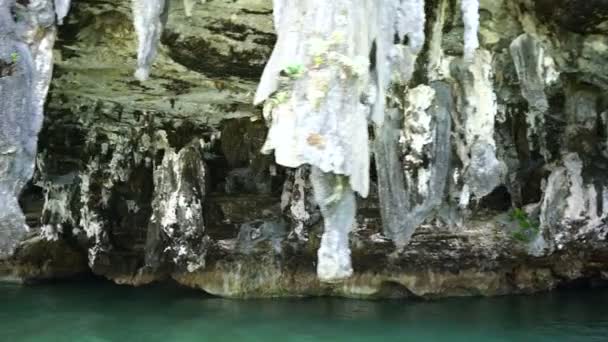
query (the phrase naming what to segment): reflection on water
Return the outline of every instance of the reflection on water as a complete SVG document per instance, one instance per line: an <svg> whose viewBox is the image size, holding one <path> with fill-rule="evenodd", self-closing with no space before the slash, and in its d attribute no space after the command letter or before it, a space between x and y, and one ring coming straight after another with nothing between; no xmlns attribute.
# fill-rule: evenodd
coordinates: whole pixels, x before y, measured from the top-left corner
<svg viewBox="0 0 608 342"><path fill-rule="evenodd" d="M136 289L101 283L82 283L25 287L0 285L0 341L14 342L25 341L96 341L152 342L157 341L292 341L296 342L307 341L417 341L483 342L498 341L608 341L608 291L592 290L525 296L494 298L464 298L430 302L410 301L361 301L337 299L265 300L239 301L205 297L199 292L163 286Z"/></svg>

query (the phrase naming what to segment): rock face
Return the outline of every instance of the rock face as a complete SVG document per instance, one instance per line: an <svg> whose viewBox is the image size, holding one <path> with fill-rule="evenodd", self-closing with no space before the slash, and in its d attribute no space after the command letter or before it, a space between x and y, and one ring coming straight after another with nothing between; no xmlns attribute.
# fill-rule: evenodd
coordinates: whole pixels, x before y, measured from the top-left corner
<svg viewBox="0 0 608 342"><path fill-rule="evenodd" d="M215 295L237 297L332 295L365 298L426 297L520 293L546 290L573 283L604 284L608 273L608 103L604 100L608 87L608 6L605 1L483 0L479 2L479 48L475 43L467 7L454 0L426 0L424 38L410 79L400 79L387 89L383 125L369 129L373 155L368 199L357 198L358 213L349 238L354 276L336 284L324 284L317 279L317 252L323 232L322 211L317 207L308 166L287 170L260 153L268 133L261 107L253 105L255 91L277 39L270 0L170 1L156 60L145 83L132 77L137 67L137 39L130 2L81 0L73 4L59 29L54 52L55 68L39 142L35 176L20 197L23 216L14 198L30 175L11 172L22 149L33 160L33 148L20 140L6 145L3 133L28 121L16 98L32 93L16 86L20 70L4 47L17 41L0 20L0 196L14 199L0 202L0 214L15 217L0 222L0 278L22 281L68 276L88 270L119 283L138 285L170 278ZM390 42L406 46L421 36ZM31 229L27 238L24 226L26 218ZM8 7L0 0L0 12Z"/></svg>
<svg viewBox="0 0 608 342"><path fill-rule="evenodd" d="M28 230L24 216L18 202L18 198L23 188L33 175L37 148L37 137L42 125L43 115L43 108L52 76L52 50L56 35L55 24L56 15L53 4L50 0L37 0L18 5L14 0L1 0L0 5L0 90L1 98L0 111L0 204L0 260L11 255Z"/></svg>

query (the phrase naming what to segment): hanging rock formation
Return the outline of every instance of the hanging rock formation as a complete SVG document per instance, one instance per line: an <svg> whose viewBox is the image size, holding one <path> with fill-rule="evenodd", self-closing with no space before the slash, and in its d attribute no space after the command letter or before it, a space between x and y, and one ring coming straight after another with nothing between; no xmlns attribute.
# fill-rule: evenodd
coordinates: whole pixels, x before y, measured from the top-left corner
<svg viewBox="0 0 608 342"><path fill-rule="evenodd" d="M389 236L401 247L408 243L417 225L421 224L428 212L411 214L413 209L409 205L398 154L393 149L397 142L396 127L392 121L401 116L386 105L387 89L394 84L406 85L413 74L416 57L424 45L425 12L423 0L367 1L337 1L322 4L312 1L298 1L276 0L274 4L275 24L278 35L277 44L264 73L256 95L256 102L266 101L266 119L271 121L268 139L263 152L275 151L278 163L289 168L309 164L313 166L312 180L318 202L326 222L320 248L317 268L320 279L327 281L337 281L352 275L348 235L354 223L355 208L352 190L367 198L369 190L368 116L378 128L379 139L376 162L378 166L380 198L385 228ZM463 1L462 6L465 29L465 53L470 60L477 49L478 1ZM444 184L447 173L443 172L440 177L429 181ZM491 89L490 85L481 83L475 90ZM496 183L481 185L491 190ZM492 166L486 173L497 173ZM421 110L422 116L430 104ZM499 179L503 174L499 173L494 177ZM401 45L407 38L407 44Z"/></svg>
<svg viewBox="0 0 608 342"><path fill-rule="evenodd" d="M13 253L16 246L25 235L28 229L24 216L18 203L18 198L23 188L33 175L37 146L37 137L42 125L44 105L52 74L52 51L56 33L55 28L55 14L52 2L43 0L30 2L19 6L13 0L3 0L0 5L0 92L2 99L0 103L0 199L0 258L5 258Z"/></svg>
<svg viewBox="0 0 608 342"><path fill-rule="evenodd" d="M3 208L0 235L0 278L20 281L69 276L87 269L119 283L138 285L169 278L216 295L236 297L331 295L367 298L491 295L549 290L569 283L605 284L608 272L607 228L608 108L604 100L608 88L606 6L603 1L563 0L470 1L464 0L359 1L360 7L343 0L312 7L312 1L235 0L143 2L79 0L71 5L53 52L55 73L47 101L34 179L26 185L31 176L42 100L18 101L43 94L47 72L27 66L26 58L49 61L50 35L23 35L27 28L0 20L1 160ZM5 1L1 7L3 17L27 19L48 34L61 19L68 2L55 1L55 15L30 2L29 10ZM15 48L23 58L11 58Z"/></svg>
<svg viewBox="0 0 608 342"><path fill-rule="evenodd" d="M167 19L169 3L164 0L133 0L133 22L138 38L138 49L137 54L138 58L135 76L138 80L143 81L148 79L151 66L157 54L157 46L165 24Z"/></svg>

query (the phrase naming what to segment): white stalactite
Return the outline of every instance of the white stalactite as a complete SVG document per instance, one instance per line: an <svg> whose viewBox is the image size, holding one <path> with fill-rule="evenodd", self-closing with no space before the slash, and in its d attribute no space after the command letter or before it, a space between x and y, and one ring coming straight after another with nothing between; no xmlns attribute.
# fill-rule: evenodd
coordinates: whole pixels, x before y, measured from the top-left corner
<svg viewBox="0 0 608 342"><path fill-rule="evenodd" d="M370 5L377 9L369 14L373 19L369 21L372 28L372 42L376 42L376 62L374 74L376 78L374 84L377 94L373 105L372 120L378 127L382 126L386 116L385 110L386 106L386 92L393 80L406 85L413 73L417 55L423 47L425 40L424 28L426 19L424 8L425 0L386 0L378 2L374 2ZM407 40L407 45L395 44L395 37L398 37L400 42ZM373 13L377 14L372 17Z"/></svg>
<svg viewBox="0 0 608 342"><path fill-rule="evenodd" d="M135 78L141 81L146 81L149 77L150 69L156 56L159 42L168 12L168 3L164 0L132 0L133 21L138 40L137 67L135 74Z"/></svg>
<svg viewBox="0 0 608 342"><path fill-rule="evenodd" d="M376 137L374 149L378 179L378 192L385 235L390 238L400 247L407 244L419 222L415 215L410 215L411 204L409 200L398 145L400 121L403 115L397 108L386 108L386 92L392 82L403 84L408 84L414 71L417 57L425 43L425 2L420 0L407 0L388 5L381 9L382 15L378 18L379 23L392 21L396 19L397 32L378 26L383 30L381 48L377 48L376 65L378 95L373 108L372 120L375 125ZM407 45L401 44L395 44L395 37L403 44L407 37ZM396 18L392 14L396 9Z"/></svg>
<svg viewBox="0 0 608 342"><path fill-rule="evenodd" d="M316 198L325 219L325 230L320 248L317 272L322 281L336 281L352 275L348 242L348 233L353 226L355 213L354 190L366 198L369 190L369 173L368 116L381 128L385 119L386 91L393 81L407 83L413 73L416 56L424 46L424 0L340 0L322 3L311 0L274 0L274 15L278 41L262 77L255 99L256 103L266 101L265 116L272 123L263 153L274 151L277 162L290 168L308 164L314 166L311 176ZM407 35L407 45L395 44L395 36L405 43ZM376 54L372 66L369 56L375 50Z"/></svg>
<svg viewBox="0 0 608 342"><path fill-rule="evenodd" d="M493 85L492 54L486 50L480 50L474 57L473 61L468 65L461 80L461 84L465 101L462 108L464 121L458 124L458 128L464 135L465 151L461 150L460 156L464 166L465 183L460 205L464 207L469 204L470 196L474 195L477 200L489 194L502 183L507 172L507 166L496 156L495 125L496 118L498 111L497 100Z"/></svg>
<svg viewBox="0 0 608 342"><path fill-rule="evenodd" d="M479 0L461 0L461 10L465 29L464 36L464 58L468 61L472 61L474 57L475 52L479 46L478 32L479 28Z"/></svg>
<svg viewBox="0 0 608 342"><path fill-rule="evenodd" d="M272 97L267 103L272 108L272 125L264 148L265 152L275 151L277 162L288 167L295 167L305 164L316 166L325 172L349 176L352 189L367 197L369 184L369 161L367 123L368 107L359 101L369 83L369 64L368 57L372 43L365 31L366 13L364 9L350 6L351 1L343 0L321 6L316 1L300 1L286 0L281 7L284 12L274 16L279 19L278 43L262 78L256 99L262 101ZM318 32L310 31L309 27L324 27L323 31Z"/></svg>
<svg viewBox="0 0 608 342"><path fill-rule="evenodd" d="M53 68L53 49L56 37L56 29L52 26L44 30L44 34L40 35L40 40L30 43L30 49L32 54L34 70L33 77L33 101L35 117L36 119L32 131L39 132L42 127L44 112L44 106L52 78Z"/></svg>
<svg viewBox="0 0 608 342"><path fill-rule="evenodd" d="M539 147L543 155L548 158L550 157L545 141L547 136L543 129L545 122L545 115L549 107L549 102L545 90L545 76L546 72L545 61L547 57L545 55L545 50L539 41L529 34L522 34L511 43L510 50L520 83L522 95L528 103L529 109L526 115L526 121L528 125L528 140L533 148Z"/></svg>
<svg viewBox="0 0 608 342"><path fill-rule="evenodd" d="M425 42L425 34L424 32L426 19L425 14L425 0L404 0L398 10L398 32L400 37L408 36L408 44L414 54L418 54L422 49Z"/></svg>
<svg viewBox="0 0 608 342"><path fill-rule="evenodd" d="M64 19L67 15L69 11L71 3L71 0L54 0L55 11L57 19L57 24L62 25Z"/></svg>
<svg viewBox="0 0 608 342"><path fill-rule="evenodd" d="M353 272L351 261L351 252L349 246L349 234L355 223L356 203L354 193L343 176L323 172L317 168L313 166L310 178L314 188L315 199L320 207L324 220L325 227L318 252L317 273L320 280L328 282L340 281L351 276ZM340 197L337 201L331 202L327 199L337 195L337 190Z"/></svg>

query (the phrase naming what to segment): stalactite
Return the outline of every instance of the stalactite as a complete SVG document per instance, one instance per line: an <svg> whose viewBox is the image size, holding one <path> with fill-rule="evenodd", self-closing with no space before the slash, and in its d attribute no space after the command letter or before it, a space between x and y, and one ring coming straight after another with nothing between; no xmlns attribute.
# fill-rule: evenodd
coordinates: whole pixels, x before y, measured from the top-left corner
<svg viewBox="0 0 608 342"><path fill-rule="evenodd" d="M375 142L375 154L377 166L378 186L381 203L380 207L385 234L394 241L398 247L403 247L409 242L417 227L424 222L432 211L441 205L449 170L451 151L450 136L453 95L450 88L445 82L434 82L431 86L421 85L408 91L406 101L408 105L402 114L396 109L386 111L392 114L385 121L384 126ZM401 124L405 127L400 131ZM403 123L398 122L403 118Z"/></svg>
<svg viewBox="0 0 608 342"><path fill-rule="evenodd" d="M526 116L526 120L528 128L528 140L531 144L531 148L538 147L548 160L549 154L545 143L546 137L543 128L545 121L544 115L549 108L547 96L545 93L545 52L539 41L530 35L524 34L514 40L510 46L510 50L517 72L518 78L520 82L522 95L529 104L529 110Z"/></svg>
<svg viewBox="0 0 608 342"><path fill-rule="evenodd" d="M0 257L10 255L27 228L24 217L16 200L25 185L33 175L37 148L37 138L43 122L43 109L52 76L52 50L56 35L55 24L55 11L51 0L31 1L17 9L13 0L0 0L0 95L0 114L0 183L0 203L4 203L0 211ZM19 22L15 24L11 11L13 9L18 12Z"/></svg>
<svg viewBox="0 0 608 342"><path fill-rule="evenodd" d="M401 39L406 36L408 37L408 42L407 44L415 55L422 50L425 40L425 35L424 31L426 19L425 12L425 0L402 0L397 12L398 18L398 33Z"/></svg>
<svg viewBox="0 0 608 342"><path fill-rule="evenodd" d="M19 240L25 233L25 219L18 205L17 197L28 176L27 153L23 147L28 137L21 133L21 127L25 125L26 131L32 111L32 106L30 98L32 81L31 76L31 56L26 45L16 39L15 24L12 17L11 8L14 4L14 0L0 0L0 93L2 97L0 104L0 153L0 200L3 204L0 208L0 258L10 256Z"/></svg>
<svg viewBox="0 0 608 342"><path fill-rule="evenodd" d="M400 134L399 129L400 124L399 120L400 114L397 109L387 110L387 116L384 120L382 128L376 131L378 132L374 143L374 152L378 181L378 191L380 203L380 210L382 218L384 234L395 241L398 241L398 245L403 246L412 234L410 225L407 219L409 214L410 206L405 189L405 182L403 170L400 160L398 144Z"/></svg>
<svg viewBox="0 0 608 342"><path fill-rule="evenodd" d="M464 58L468 61L472 61L476 50L479 46L478 32L479 26L479 0L461 0L461 9L465 28L464 39Z"/></svg>
<svg viewBox="0 0 608 342"><path fill-rule="evenodd" d="M368 58L372 45L371 28L367 26L367 10L374 8L369 1L360 7L352 6L351 1L342 0L321 5L314 1L286 1L282 3L275 2L275 7L278 32L278 42L266 69L256 96L257 102L269 99L266 104L271 122L270 132L264 148L265 153L274 150L277 162L288 167L296 167L306 163L312 165L314 170L311 175L315 196L325 215L325 234L319 254L318 273L322 280L331 281L349 276L351 272L348 245L348 234L354 221L354 190L367 197L369 185L369 154L367 124L368 107L361 103L360 98L369 87L369 63ZM324 27L323 32L309 32L308 27Z"/></svg>
<svg viewBox="0 0 608 342"><path fill-rule="evenodd" d="M367 141L367 107L359 101L367 86L369 77L367 57L371 48L369 38L360 34L361 27L356 23L364 23L366 15L362 9L357 8L349 9L349 0L320 6L309 1L287 4L283 7L285 12L278 14L280 31L277 45L262 79L256 98L261 101L273 96L266 104L272 107L271 114L272 123L264 151L269 152L274 150L278 163L291 167L307 164L315 165L324 171L349 176L352 188L364 196L368 194L369 168ZM306 29L312 25L325 28L324 33L308 33Z"/></svg>
<svg viewBox="0 0 608 342"><path fill-rule="evenodd" d="M37 134L40 130L42 125L44 113L44 106L52 78L53 68L53 49L56 37L56 29L52 14L53 7L50 1L45 1L45 5L44 10L39 10L37 14L31 17L28 23L28 28L24 36L31 52L33 63L33 74L32 72L33 88L32 97L34 108L34 113L35 119L33 123L33 129Z"/></svg>
<svg viewBox="0 0 608 342"><path fill-rule="evenodd" d="M317 271L318 276L322 281L333 282L342 280L351 276L353 272L349 244L349 234L355 222L356 206L355 196L345 176L324 172L313 166L311 173L311 181L313 185L315 198L320 207L324 220L325 227L318 252ZM336 201L332 199L337 195Z"/></svg>
<svg viewBox="0 0 608 342"><path fill-rule="evenodd" d="M385 112L387 91L392 82L396 81L402 84L407 84L413 72L417 55L423 47L425 39L424 29L425 23L424 0L405 0L401 1L387 0L376 5L377 16L370 20L370 25L374 28L376 53L376 62L374 71L376 95L373 105L372 120L377 126L381 127L386 116ZM403 45L406 39L408 44ZM399 41L395 42L396 36Z"/></svg>
<svg viewBox="0 0 608 342"><path fill-rule="evenodd" d="M64 19L67 15L69 11L71 3L71 0L54 0L55 11L57 19L57 24L62 25Z"/></svg>
<svg viewBox="0 0 608 342"><path fill-rule="evenodd" d="M491 53L486 50L481 50L474 55L474 60L465 66L459 78L462 90L461 117L454 116L457 133L465 139L457 138L456 143L459 156L463 164L463 174L465 182L460 199L460 206L465 209L473 196L478 200L489 194L502 183L507 172L506 165L498 159L496 154L495 123L498 110L496 96L493 85L493 73L491 63Z"/></svg>
<svg viewBox="0 0 608 342"><path fill-rule="evenodd" d="M132 0L133 21L138 40L137 65L137 69L134 76L140 81L144 81L148 79L151 67L156 56L159 42L163 29L167 19L169 2L164 0Z"/></svg>
<svg viewBox="0 0 608 342"><path fill-rule="evenodd" d="M376 72L378 76L378 94L373 110L372 119L375 124L376 138L374 149L378 179L378 191L385 234L396 242L397 246L404 246L408 242L419 222L412 217L405 180L403 176L403 165L399 162L401 153L398 149L399 131L403 114L394 108L386 108L386 90L392 82L407 84L412 76L417 56L424 44L425 38L424 30L425 22L424 1L418 0L409 0L397 5L397 31L384 33L383 37L382 48L377 50L377 61L384 61L376 64ZM386 5L379 21L391 22L391 12L396 9ZM407 37L407 46L393 42L396 35L402 43Z"/></svg>
<svg viewBox="0 0 608 342"><path fill-rule="evenodd" d="M288 167L297 167L303 164L311 164L314 171L311 176L316 198L325 219L325 233L319 253L318 274L321 280L332 281L347 277L351 272L347 237L354 220L354 190L365 197L369 188L369 154L367 120L369 112L379 131L391 129L385 124L386 91L393 80L406 84L413 72L416 56L424 44L424 0L394 1L389 0L356 2L343 0L320 4L314 1L274 0L275 24L278 35L277 44L263 75L255 99L256 104L266 100L265 116L271 123L268 138L263 150L267 153L274 150L277 162ZM392 199L388 197L389 187L384 187L380 194L384 205L391 205ZM401 173L401 166L395 163L388 177ZM386 155L387 165L399 159L397 155ZM373 50L375 54L372 67L369 57ZM318 31L310 31L310 27L323 28ZM397 144L395 139L386 144Z"/></svg>
<svg viewBox="0 0 608 342"><path fill-rule="evenodd" d="M428 61L426 73L430 81L438 81L449 77L449 60L454 57L450 57L446 58L442 46L444 34L443 30L446 23L449 0L440 0L437 4L435 11L435 21L434 21L429 39L428 54Z"/></svg>

